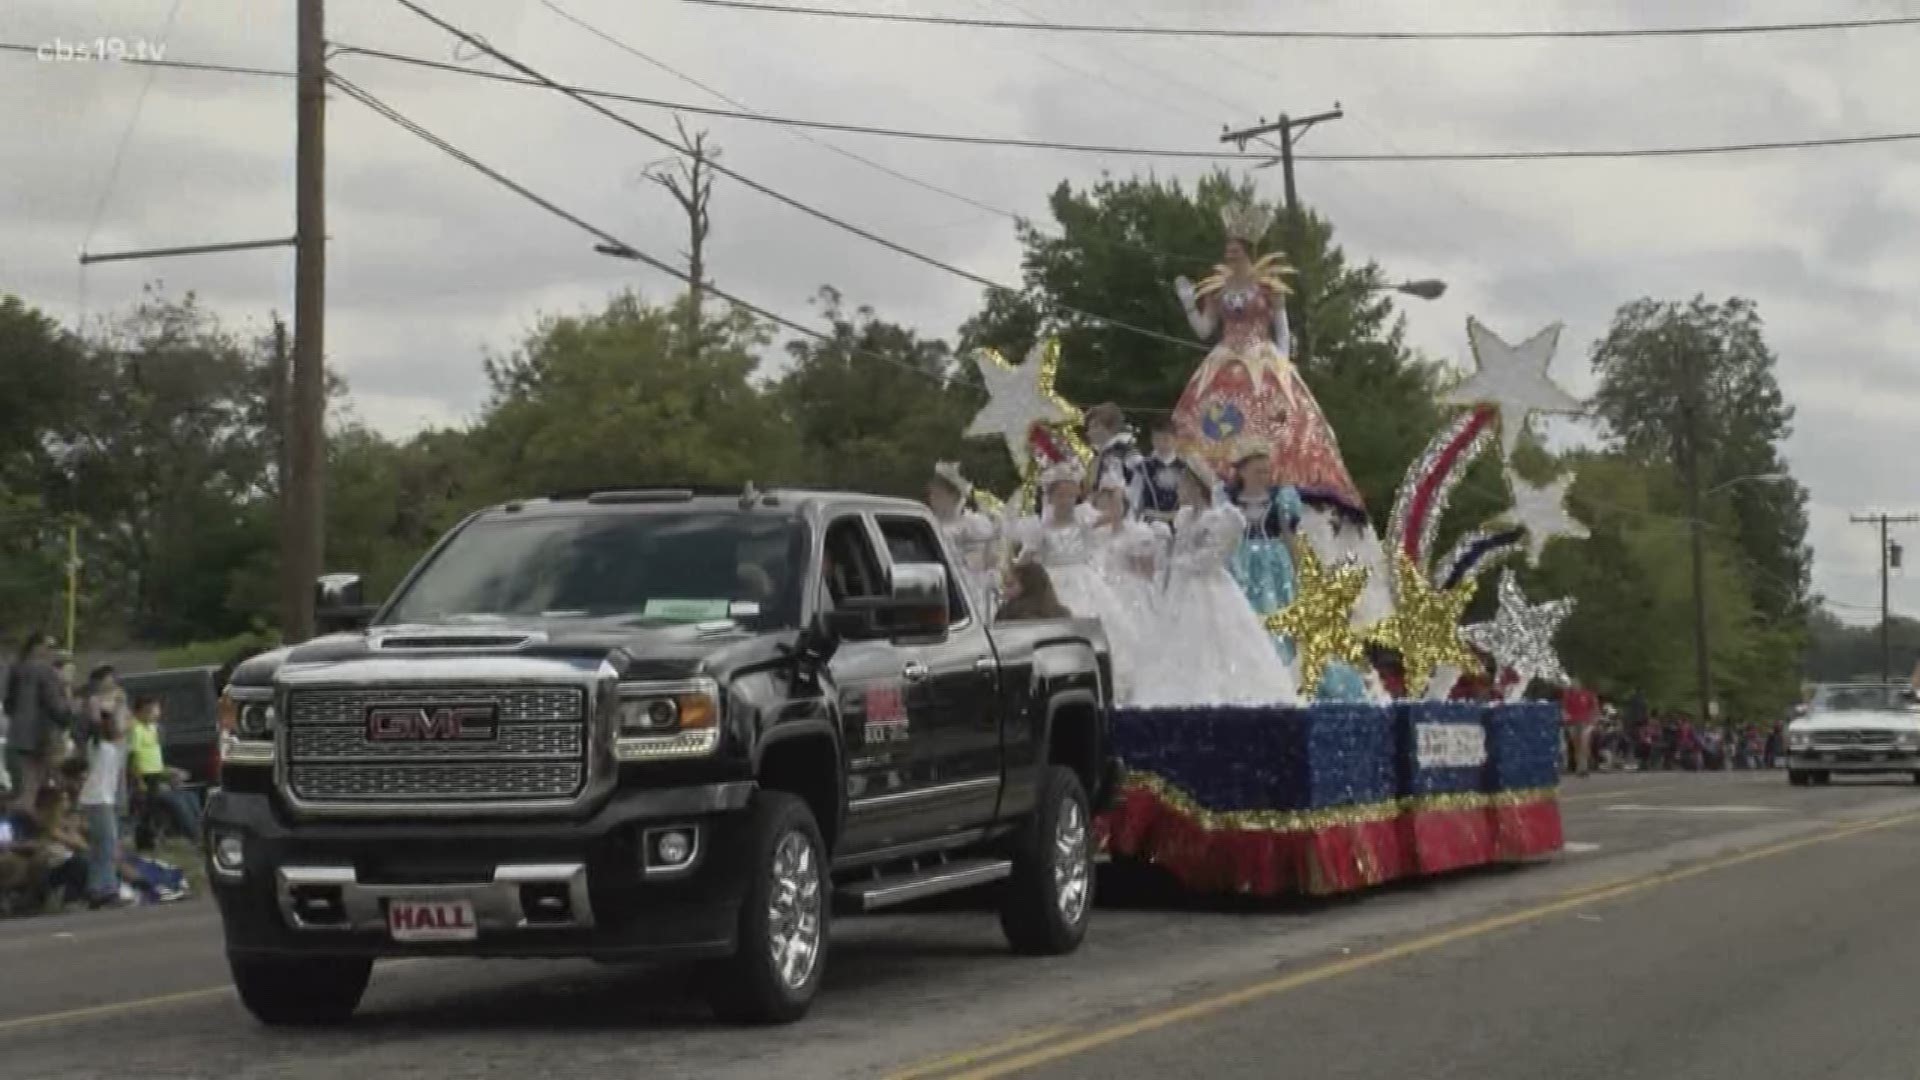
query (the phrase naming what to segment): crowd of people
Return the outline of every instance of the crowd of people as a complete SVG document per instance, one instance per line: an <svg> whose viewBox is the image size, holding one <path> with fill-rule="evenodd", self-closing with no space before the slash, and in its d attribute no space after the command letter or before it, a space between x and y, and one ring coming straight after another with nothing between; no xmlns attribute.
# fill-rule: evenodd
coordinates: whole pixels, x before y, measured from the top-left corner
<svg viewBox="0 0 1920 1080"><path fill-rule="evenodd" d="M160 732L162 705L153 698L129 699L111 666L96 667L78 689L71 684L72 664L48 635L37 633L28 637L6 675L4 700L7 781L12 801L0 823L0 911L17 915L80 902L94 908L125 907L143 900L168 901L185 895L185 878L177 868L138 853L150 849L159 830L198 840L200 808L196 796L181 785L185 775L165 763Z"/></svg>

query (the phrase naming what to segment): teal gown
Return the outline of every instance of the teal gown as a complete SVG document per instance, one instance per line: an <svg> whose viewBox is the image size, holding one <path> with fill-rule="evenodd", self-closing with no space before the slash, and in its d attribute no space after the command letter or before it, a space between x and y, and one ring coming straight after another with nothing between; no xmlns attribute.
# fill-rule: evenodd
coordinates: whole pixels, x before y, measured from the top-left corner
<svg viewBox="0 0 1920 1080"><path fill-rule="evenodd" d="M1304 508L1297 490L1291 486L1272 488L1264 506L1248 503L1236 497L1234 501L1247 523L1241 543L1229 561L1228 570L1262 620L1291 604L1297 593L1294 565L1288 541L1303 516ZM1294 656L1291 642L1283 634L1273 633L1272 638L1278 654L1290 663Z"/></svg>

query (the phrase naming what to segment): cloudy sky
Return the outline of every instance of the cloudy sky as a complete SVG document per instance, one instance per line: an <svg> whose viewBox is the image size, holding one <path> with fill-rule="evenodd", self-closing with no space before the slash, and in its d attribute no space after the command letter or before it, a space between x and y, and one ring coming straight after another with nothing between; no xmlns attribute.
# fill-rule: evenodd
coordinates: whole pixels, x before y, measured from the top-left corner
<svg viewBox="0 0 1920 1080"><path fill-rule="evenodd" d="M714 9L665 0L430 0L429 6L555 78L675 101L718 105L708 94L567 22L557 7L759 111L864 124L1110 144L1210 149L1222 125L1343 104L1348 118L1311 133L1302 151L1371 153L1720 143L1920 130L1910 88L1920 26L1790 35L1536 42L1302 42L1093 36L873 24ZM1618 304L1637 297L1748 296L1760 303L1798 419L1790 461L1814 495L1815 583L1847 618L1871 618L1877 592L1875 537L1850 512L1920 509L1907 461L1920 388L1914 293L1920 292L1920 143L1711 158L1494 164L1302 163L1302 196L1332 217L1348 250L1400 276L1446 279L1443 300L1405 303L1414 343L1435 356L1462 361L1469 314L1516 341L1555 320L1567 324L1554 374L1578 393L1590 388L1585 355ZM148 279L195 291L232 322L256 325L291 306L292 258L286 250L78 268L76 253L288 235L292 221L293 90L286 80L72 62L1 53L0 286L70 321L126 307ZM350 381L355 414L393 435L470 418L483 397L482 350L509 348L541 313L581 310L627 284L661 296L671 283L644 268L592 254L591 241L336 94L329 112L329 359ZM647 251L673 258L685 223L664 193L638 178L665 150L559 96L347 55L335 69L465 149ZM1528 29L1768 22L1920 14L1920 3L1825 0L1580 0L1150 3L1146 0L860 0L868 7L994 18L1252 27L1363 29ZM930 334L947 335L978 305L981 290L725 183L716 192L709 269L721 286L799 318L822 283ZM705 119L733 168L902 242L1001 282L1018 280L1017 251L1008 217L904 181L765 124ZM31 44L116 39L179 59L290 69L294 61L293 0L0 0L0 41ZM1008 214L1038 215L1053 184L1135 172L1197 177L1207 163L817 136ZM452 40L387 0L332 0L327 33L335 42L453 60ZM1920 582L1895 581L1896 607L1920 610ZM668 113L631 106L636 121L670 130ZM1254 174L1277 190L1277 169Z"/></svg>

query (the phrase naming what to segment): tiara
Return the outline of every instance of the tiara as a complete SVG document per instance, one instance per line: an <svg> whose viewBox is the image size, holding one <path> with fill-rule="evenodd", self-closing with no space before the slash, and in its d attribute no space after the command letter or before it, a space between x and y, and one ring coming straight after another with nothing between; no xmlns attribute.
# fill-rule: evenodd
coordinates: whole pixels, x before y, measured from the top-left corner
<svg viewBox="0 0 1920 1080"><path fill-rule="evenodd" d="M973 486L962 474L959 463L950 461L936 462L934 470L935 475L955 489L963 499L971 494Z"/></svg>
<svg viewBox="0 0 1920 1080"><path fill-rule="evenodd" d="M1220 218L1228 238L1246 243L1261 240L1270 228L1273 218L1272 212L1268 209L1252 203L1236 203L1221 207Z"/></svg>
<svg viewBox="0 0 1920 1080"><path fill-rule="evenodd" d="M1083 466L1071 461L1058 461L1047 466L1038 474L1038 483L1044 488L1063 481L1084 482Z"/></svg>

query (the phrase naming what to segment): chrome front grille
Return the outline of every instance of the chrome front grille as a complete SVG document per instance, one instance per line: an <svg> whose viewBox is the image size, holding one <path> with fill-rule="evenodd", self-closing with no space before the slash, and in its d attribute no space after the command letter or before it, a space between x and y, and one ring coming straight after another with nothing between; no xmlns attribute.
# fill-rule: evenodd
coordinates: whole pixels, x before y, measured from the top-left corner
<svg viewBox="0 0 1920 1080"><path fill-rule="evenodd" d="M466 800L569 797L577 793L585 776L582 763L462 763L456 764L313 764L293 766L298 793L308 801L359 800L407 801Z"/></svg>
<svg viewBox="0 0 1920 1080"><path fill-rule="evenodd" d="M586 786L589 745L586 694L583 688L559 687L450 688L410 687L402 689L295 689L289 692L285 724L285 783L292 798L308 805L370 803L421 804L574 799ZM369 710L439 709L475 705L492 707L493 721L490 738L370 738Z"/></svg>
<svg viewBox="0 0 1920 1080"><path fill-rule="evenodd" d="M1893 732L1864 729L1846 730L1819 731L1813 734L1813 746L1824 748L1881 748L1894 746L1895 736Z"/></svg>

